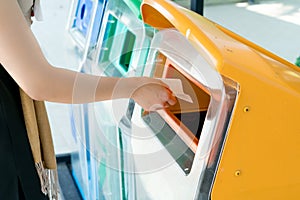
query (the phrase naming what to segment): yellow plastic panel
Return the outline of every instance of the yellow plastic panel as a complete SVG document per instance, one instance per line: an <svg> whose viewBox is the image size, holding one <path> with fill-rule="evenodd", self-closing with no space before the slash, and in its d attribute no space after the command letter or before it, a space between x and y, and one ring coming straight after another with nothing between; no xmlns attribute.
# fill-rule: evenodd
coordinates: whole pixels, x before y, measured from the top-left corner
<svg viewBox="0 0 300 200"><path fill-rule="evenodd" d="M211 200L245 200L249 199L262 200L270 199L274 200L290 199L300 199L300 125L299 121L300 105L300 70L290 63L228 30L192 12L177 6L171 2L163 0L144 0L141 8L144 21L152 26L162 28L175 28L187 38L207 61L214 64L216 70L221 74L237 82L240 87L238 98L232 115L218 169L212 189Z"/></svg>

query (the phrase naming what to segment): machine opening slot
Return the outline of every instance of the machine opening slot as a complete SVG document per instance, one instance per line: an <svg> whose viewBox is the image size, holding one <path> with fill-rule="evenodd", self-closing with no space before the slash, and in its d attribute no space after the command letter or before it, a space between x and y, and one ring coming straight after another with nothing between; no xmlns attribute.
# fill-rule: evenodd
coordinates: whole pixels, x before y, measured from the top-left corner
<svg viewBox="0 0 300 200"><path fill-rule="evenodd" d="M210 94L206 91L204 86L180 69L177 65L162 54L159 54L158 57L160 62L156 63L154 71L154 77L161 78L171 78L180 79L182 83L184 92L192 97L193 103L190 103L180 99L177 99L177 103L173 106L171 106L167 109L150 112L142 112L143 119L149 126L156 135L159 140L165 147L186 174L190 172L195 154L197 149L199 139L201 138L201 134L210 101Z"/></svg>
<svg viewBox="0 0 300 200"><path fill-rule="evenodd" d="M103 42L101 50L103 50L102 51L101 55L99 59L99 63L103 63L104 62L109 61L109 57L111 48L113 43L113 37L115 34L118 20L114 16L110 14L108 17L108 18L105 30Z"/></svg>
<svg viewBox="0 0 300 200"><path fill-rule="evenodd" d="M199 140L201 133L202 129L206 114L206 111L202 111L201 113L200 111L200 120L198 117L194 117L199 115L199 113L193 113L195 112L187 113L179 113L173 115L179 120L187 127L191 130L194 135Z"/></svg>
<svg viewBox="0 0 300 200"><path fill-rule="evenodd" d="M130 65L136 38L135 34L129 30L127 26L126 26L116 17L112 14L109 14L107 19L102 46L98 62L99 67L104 70L105 74L109 76L121 77L127 73L129 69Z"/></svg>
<svg viewBox="0 0 300 200"><path fill-rule="evenodd" d="M119 63L126 72L128 71L131 59L132 53L133 50L136 37L135 36L133 33L127 30L125 37L125 38L122 50L121 55L119 62Z"/></svg>

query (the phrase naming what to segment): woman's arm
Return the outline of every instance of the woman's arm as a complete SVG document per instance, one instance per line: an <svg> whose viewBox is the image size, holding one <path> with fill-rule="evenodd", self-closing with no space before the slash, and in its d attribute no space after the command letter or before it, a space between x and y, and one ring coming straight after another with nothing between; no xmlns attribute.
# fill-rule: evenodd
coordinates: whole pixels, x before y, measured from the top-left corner
<svg viewBox="0 0 300 200"><path fill-rule="evenodd" d="M0 62L23 90L34 99L66 103L84 103L111 99L120 98L132 98L143 107L149 110L155 104L159 106L163 106L167 103L172 105L177 101L169 89L160 81L144 77L126 78L122 78L102 77L84 74L73 71L51 66L45 58L31 30L28 26L16 0L0 0Z"/></svg>

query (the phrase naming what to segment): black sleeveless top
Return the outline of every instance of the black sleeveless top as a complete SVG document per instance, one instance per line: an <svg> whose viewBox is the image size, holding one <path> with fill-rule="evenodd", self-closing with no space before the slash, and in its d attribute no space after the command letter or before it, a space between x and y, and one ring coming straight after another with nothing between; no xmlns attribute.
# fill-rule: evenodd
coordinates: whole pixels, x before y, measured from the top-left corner
<svg viewBox="0 0 300 200"><path fill-rule="evenodd" d="M39 179L34 164L33 159L27 135L22 110L18 86L16 83L6 71L0 63L0 200L18 200L22 199L31 200L47 200L46 196L42 194Z"/></svg>

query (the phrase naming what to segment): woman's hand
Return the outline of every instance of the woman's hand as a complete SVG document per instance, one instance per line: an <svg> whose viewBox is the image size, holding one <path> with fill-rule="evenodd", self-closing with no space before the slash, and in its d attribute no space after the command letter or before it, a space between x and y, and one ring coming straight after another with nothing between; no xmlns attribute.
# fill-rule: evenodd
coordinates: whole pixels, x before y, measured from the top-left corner
<svg viewBox="0 0 300 200"><path fill-rule="evenodd" d="M161 81L156 79L144 77L140 77L142 78L138 78L139 82L136 82L136 86L135 90L134 90L131 98L142 107L147 111L152 111L160 109L169 107L170 105L174 105L176 102L176 98L171 91L168 86Z"/></svg>

